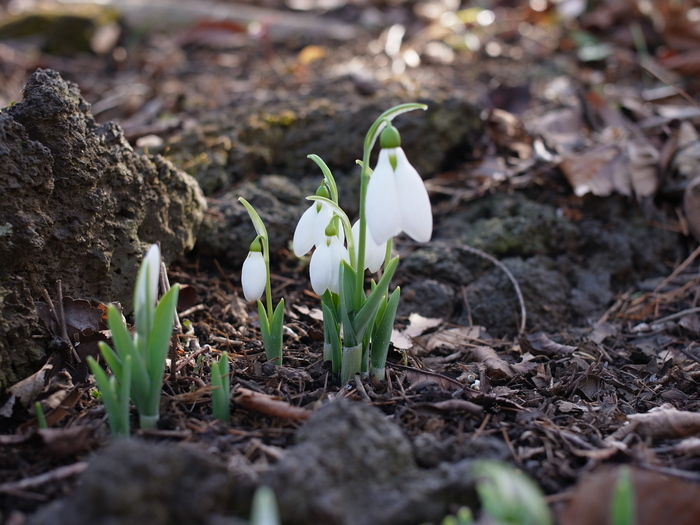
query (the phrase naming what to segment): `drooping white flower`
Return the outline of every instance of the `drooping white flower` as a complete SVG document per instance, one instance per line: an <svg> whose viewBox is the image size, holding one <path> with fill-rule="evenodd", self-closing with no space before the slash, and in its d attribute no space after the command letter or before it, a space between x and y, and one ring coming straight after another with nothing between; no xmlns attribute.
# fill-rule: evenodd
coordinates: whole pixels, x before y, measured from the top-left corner
<svg viewBox="0 0 700 525"><path fill-rule="evenodd" d="M322 243L325 239L325 229L329 224L334 214L332 209L320 202L313 202L311 206L306 210L300 219L295 230L293 241L293 251L297 257L301 257L310 251L314 246ZM321 184L314 195L329 198L329 192L325 184Z"/></svg>
<svg viewBox="0 0 700 525"><path fill-rule="evenodd" d="M371 234L367 234L365 241L365 256L364 263L365 269L369 269L371 273L376 273L382 265L384 261L386 253L386 242L380 245L375 242ZM352 229L353 237L355 242L354 247L355 255L357 260L359 249L359 242L360 234L359 229L360 223L357 221L353 224Z"/></svg>
<svg viewBox="0 0 700 525"><path fill-rule="evenodd" d="M320 296L328 290L334 293L339 293L339 281L340 265L341 261L349 262L349 254L341 239L338 235L325 236L324 242L317 244L316 248L311 258L309 269L312 287L315 293Z"/></svg>
<svg viewBox="0 0 700 525"><path fill-rule="evenodd" d="M259 300L266 286L267 280L267 269L259 239L257 239L251 244L251 248L247 257L243 264L241 275L241 281L244 294L246 300L251 301Z"/></svg>
<svg viewBox="0 0 700 525"><path fill-rule="evenodd" d="M380 245L403 231L417 242L428 242L432 235L432 212L427 191L420 176L409 162L403 150L399 147L400 139L391 140L392 148L385 145L384 136L385 132L395 133L398 138L398 133L393 126L388 126L382 133L382 147L375 170L369 181L366 197L366 218L369 231L375 242Z"/></svg>

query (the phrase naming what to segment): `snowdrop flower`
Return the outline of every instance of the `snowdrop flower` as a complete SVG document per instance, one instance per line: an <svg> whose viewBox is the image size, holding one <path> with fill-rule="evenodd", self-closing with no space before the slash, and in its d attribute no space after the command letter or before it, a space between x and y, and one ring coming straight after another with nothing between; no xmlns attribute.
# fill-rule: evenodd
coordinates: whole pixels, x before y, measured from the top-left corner
<svg viewBox="0 0 700 525"><path fill-rule="evenodd" d="M249 301L255 301L260 299L267 283L267 267L262 252L262 247L259 238L256 238L251 245L249 253L242 267L241 281L245 298Z"/></svg>
<svg viewBox="0 0 700 525"><path fill-rule="evenodd" d="M295 230L293 241L293 250L296 256L300 257L306 254L315 246L324 242L326 237L325 230L333 217L333 211L328 207L318 202L313 202L311 206L306 210L300 219ZM316 195L322 196L328 198L328 193L323 185L317 190Z"/></svg>
<svg viewBox="0 0 700 525"><path fill-rule="evenodd" d="M349 256L348 251L333 225L330 225L326 228L324 241L318 244L311 258L309 269L312 287L315 293L320 296L328 290L334 293L339 293L339 277L341 261L349 262Z"/></svg>
<svg viewBox="0 0 700 525"><path fill-rule="evenodd" d="M382 244L377 244L374 240L371 235L367 235L365 241L365 269L369 269L371 273L376 273L384 262L387 246L387 241ZM358 220L352 227L353 237L355 241L354 248L356 258L358 257L360 233L359 228L360 224Z"/></svg>
<svg viewBox="0 0 700 525"><path fill-rule="evenodd" d="M432 216L431 207L427 191L420 176L408 161L406 156L400 145L400 137L395 127L388 125L380 135L381 149L376 167L367 187L366 200L366 218L369 231L375 242L380 245L403 231L417 242L428 242L432 235Z"/></svg>

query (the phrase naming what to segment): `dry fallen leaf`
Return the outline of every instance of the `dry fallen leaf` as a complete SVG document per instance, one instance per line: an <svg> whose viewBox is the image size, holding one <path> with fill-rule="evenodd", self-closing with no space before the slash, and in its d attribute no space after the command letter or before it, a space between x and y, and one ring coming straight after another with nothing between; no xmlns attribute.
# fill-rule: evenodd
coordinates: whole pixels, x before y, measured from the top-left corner
<svg viewBox="0 0 700 525"><path fill-rule="evenodd" d="M576 195L580 197L590 193L597 196L608 196L615 192L627 196L631 195L631 187L627 175L623 175L625 166L625 157L619 147L614 145L602 145L580 153L567 155L559 162L559 167L572 187Z"/></svg>
<svg viewBox="0 0 700 525"><path fill-rule="evenodd" d="M620 440L633 431L644 438L655 440L682 438L696 434L700 432L700 413L685 411L680 411L667 405L650 410L648 413L632 414L627 416L628 424L622 427L605 440L612 441Z"/></svg>
<svg viewBox="0 0 700 525"><path fill-rule="evenodd" d="M655 471L631 468L632 483L635 500L635 525L657 525L665 523L676 525L695 525L700 522L700 485L676 477L666 476ZM611 496L619 479L620 468L603 468L585 477L578 482L571 495L571 499L559 518L559 523L567 525L606 525L610 523Z"/></svg>
<svg viewBox="0 0 700 525"><path fill-rule="evenodd" d="M529 352L533 355L543 355L551 357L569 355L575 351L577 347L557 343L548 338L543 332L539 332L518 338L520 345L523 350Z"/></svg>
<svg viewBox="0 0 700 525"><path fill-rule="evenodd" d="M291 405L277 397L253 391L242 387L237 387L233 394L233 400L240 405L252 410L271 416L284 418L294 420L305 420L311 415L310 411Z"/></svg>

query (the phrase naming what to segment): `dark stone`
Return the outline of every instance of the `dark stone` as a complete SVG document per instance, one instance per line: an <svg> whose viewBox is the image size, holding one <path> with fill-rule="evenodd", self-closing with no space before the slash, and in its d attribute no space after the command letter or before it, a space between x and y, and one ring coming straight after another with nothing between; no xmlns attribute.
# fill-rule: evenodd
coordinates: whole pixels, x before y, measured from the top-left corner
<svg viewBox="0 0 700 525"><path fill-rule="evenodd" d="M194 180L161 157L136 154L116 124L98 125L90 114L90 107L81 96L76 85L65 81L53 70L37 70L24 87L24 100L0 112L0 236L0 288L21 280L22 286L12 285L11 291L0 290L0 295L23 293L17 301L29 310L45 288L53 292L55 280L61 279L65 295L104 302L119 301L130 312L135 278L142 256L150 244L159 242L166 264L193 247L205 207L201 191ZM8 333L15 330L6 319L16 319L23 313L4 304L0 318L0 362L12 364L0 380L0 387L31 373L12 352L25 353L25 347L13 347Z"/></svg>

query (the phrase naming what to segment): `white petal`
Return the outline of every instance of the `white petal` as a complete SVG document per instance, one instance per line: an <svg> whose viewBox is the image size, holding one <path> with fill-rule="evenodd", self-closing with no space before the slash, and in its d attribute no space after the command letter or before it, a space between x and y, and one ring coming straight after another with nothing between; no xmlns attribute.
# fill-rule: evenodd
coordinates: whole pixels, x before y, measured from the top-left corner
<svg viewBox="0 0 700 525"><path fill-rule="evenodd" d="M429 197L422 179L418 173L408 161L405 154L401 148L396 148L397 165L396 172L396 183L401 213L401 227L403 231L417 242L428 242L432 235L433 217Z"/></svg>
<svg viewBox="0 0 700 525"><path fill-rule="evenodd" d="M349 262L349 255L347 249L343 244L339 237L333 237L330 241L329 249L331 256L330 269L331 267L331 278L328 287L333 293L339 293L339 279L340 265L341 261Z"/></svg>
<svg viewBox="0 0 700 525"><path fill-rule="evenodd" d="M371 273L376 273L383 264L386 252L386 242L382 245L377 244L369 232L367 233L365 243L365 268L370 270ZM355 256L358 257L359 245L359 221L356 221L352 228L354 241Z"/></svg>
<svg viewBox="0 0 700 525"><path fill-rule="evenodd" d="M317 246L311 258L309 269L311 284L315 293L320 296L328 289L332 278L332 260L331 251L325 242Z"/></svg>
<svg viewBox="0 0 700 525"><path fill-rule="evenodd" d="M244 295L247 301L255 301L260 299L265 289L267 278L267 274L265 262L261 252L249 252L242 268L241 279Z"/></svg>
<svg viewBox="0 0 700 525"><path fill-rule="evenodd" d="M325 232L334 215L333 211L326 206L321 205L321 210L317 212L314 225L314 242L317 247L325 242L327 237Z"/></svg>
<svg viewBox="0 0 700 525"><path fill-rule="evenodd" d="M301 257L310 251L314 245L314 229L317 212L315 203L313 203L311 207L306 210L301 217L296 227L293 239L293 251L297 257Z"/></svg>
<svg viewBox="0 0 700 525"><path fill-rule="evenodd" d="M376 168L368 183L366 198L366 217L368 230L375 242L380 245L401 232L401 219L396 181L394 171L389 160L389 152L395 150L381 149Z"/></svg>

